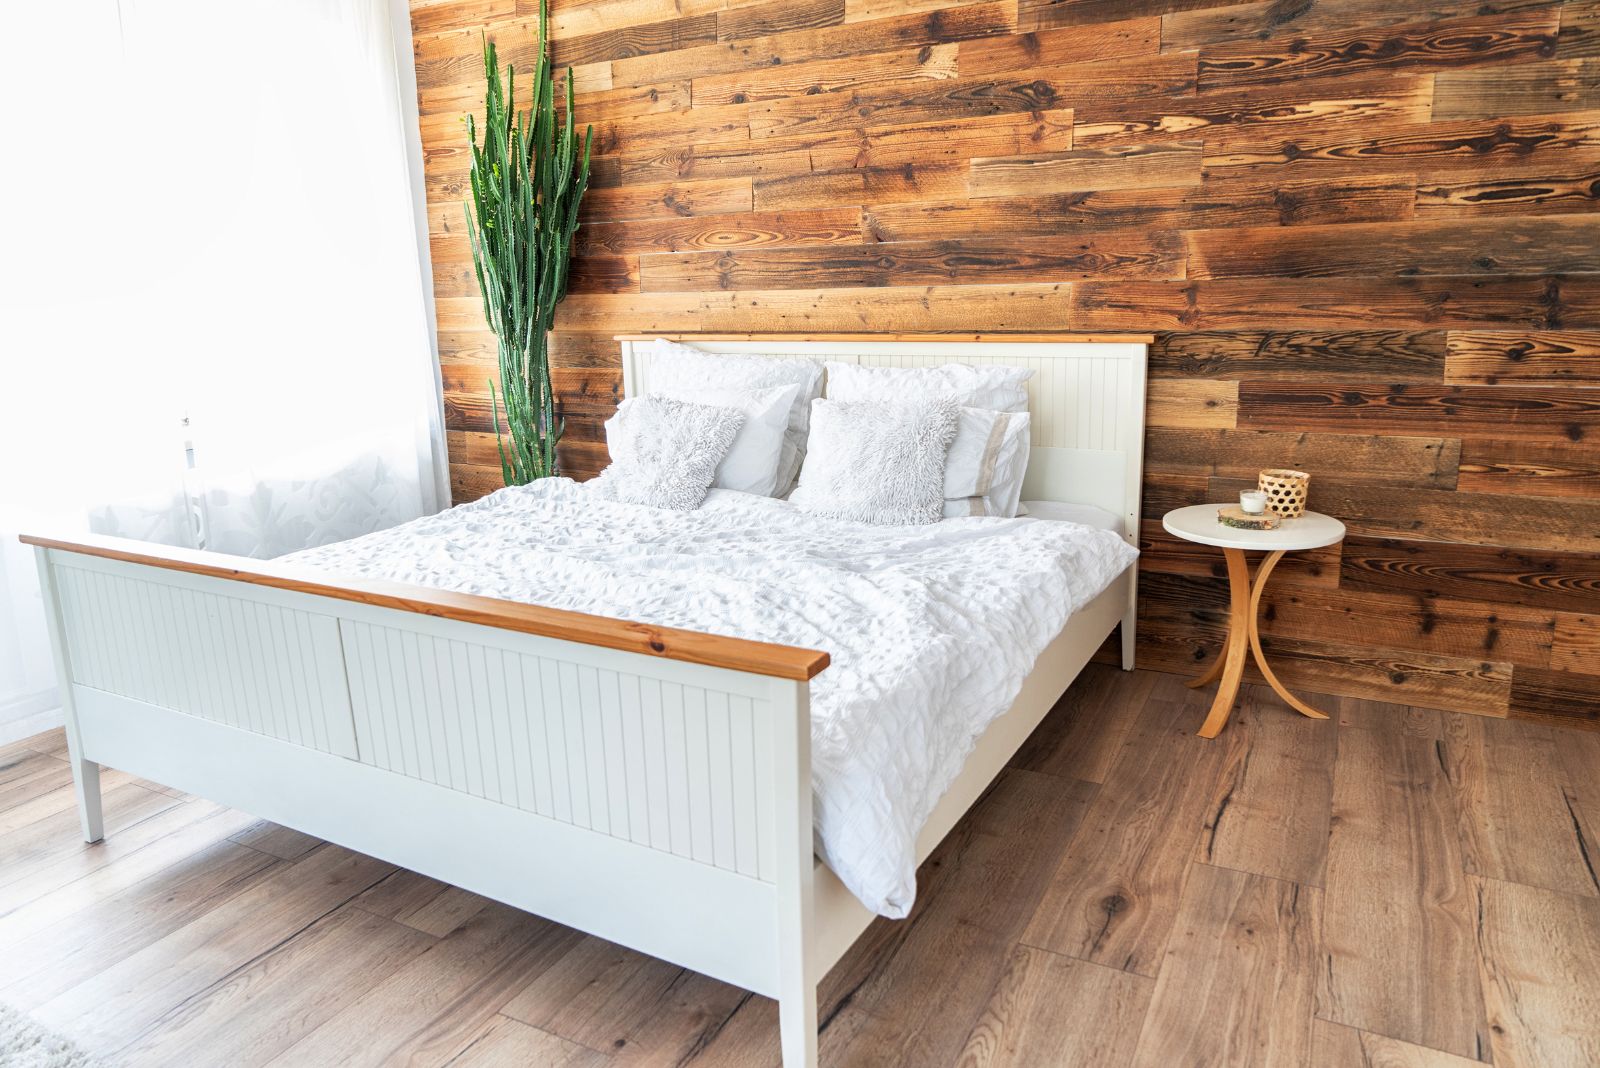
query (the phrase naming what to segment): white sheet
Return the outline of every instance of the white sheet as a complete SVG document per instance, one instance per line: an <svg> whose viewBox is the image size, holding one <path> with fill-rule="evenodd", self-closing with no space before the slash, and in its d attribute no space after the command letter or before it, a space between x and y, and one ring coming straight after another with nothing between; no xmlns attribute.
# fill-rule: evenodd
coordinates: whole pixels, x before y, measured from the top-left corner
<svg viewBox="0 0 1600 1068"><path fill-rule="evenodd" d="M904 917L915 898L915 837L987 725L1009 707L1036 658L1074 611L1100 593L1137 555L1118 535L1075 524L994 518L954 519L920 527L877 527L813 517L780 500L716 489L695 512L679 513L602 500L567 479L549 479L354 540L296 554L291 560L343 573L387 578L520 601L829 651L833 663L812 682L813 782L820 855L866 906L888 917Z"/></svg>

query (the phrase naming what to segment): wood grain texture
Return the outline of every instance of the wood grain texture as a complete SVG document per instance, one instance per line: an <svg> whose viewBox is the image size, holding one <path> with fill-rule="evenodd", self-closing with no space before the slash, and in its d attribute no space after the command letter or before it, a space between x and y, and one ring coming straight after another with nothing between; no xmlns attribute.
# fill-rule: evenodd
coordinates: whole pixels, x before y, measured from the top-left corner
<svg viewBox="0 0 1600 1068"><path fill-rule="evenodd" d="M1323 914L1323 959L1317 1003L1320 1018L1475 1059L1488 1048L1489 1030L1476 970L1475 910L1458 840L1456 799L1430 739L1398 737L1382 727L1392 710L1344 698L1340 703L1340 758L1334 785L1334 807ZM1403 900L1405 908L1385 908L1382 903Z"/></svg>
<svg viewBox="0 0 1600 1068"><path fill-rule="evenodd" d="M1318 499L1356 530L1355 552L1282 563L1283 620L1263 625L1297 686L1584 725L1586 632L1567 622L1563 644L1550 636L1558 613L1583 618L1596 587L1595 503L1600 498L1600 4L1593 0L1306 0L802 0L581 0L556 5L552 23L557 57L575 63L578 121L595 123L598 151L557 339L664 333L1153 333L1145 514L1232 493L1262 467L1297 464L1333 492ZM414 36L452 490L463 501L499 485L485 385L495 363L462 238L466 164L460 115L479 106L481 34L526 70L538 11L531 0L415 0ZM608 462L600 426L618 398L617 379L586 373L560 377L565 472L588 478ZM1141 661L1187 671L1216 652L1212 637L1185 632L1181 584L1144 589ZM1146 573L1209 580L1214 561L1147 533ZM617 369L616 349L587 341L573 348L567 368Z"/></svg>
<svg viewBox="0 0 1600 1068"><path fill-rule="evenodd" d="M1169 675L1092 664L1028 741L1018 759L919 870L917 904L907 921L878 920L820 985L822 1063L931 1068L1139 1063L1365 1065L1401 1068L1588 1064L1600 1054L1600 897L1512 881L1521 875L1555 873L1536 847L1594 831L1600 734L1556 734L1540 724L1478 722L1413 708L1346 700L1337 720L1314 724L1254 693L1219 743L1201 743L1189 733L1205 710ZM1 842L40 826L34 849L0 863L0 998L46 1016L116 1064L262 1066L415 1064L778 1068L776 1003L321 842L288 861L229 840L259 827L249 816L191 797L139 818L108 790L109 837L93 847L80 842L71 812L24 824ZM1173 919L1147 974L1057 954L1023 938L1031 925L1060 918L1051 888L1071 871L1081 883L1114 885L1144 869L1173 884ZM1231 858L1253 863L1276 835L1268 797L1312 753L1325 818L1331 781L1339 818L1300 822L1307 846L1332 854L1327 888L1205 862L1197 851L1232 783L1217 841L1251 826L1267 836ZM0 747L0 784L66 767L61 730ZM1330 1021L1321 988L1331 958L1335 983L1379 965L1374 981L1362 1026ZM1485 1040L1469 1057L1425 1043L1454 1019ZM1187 776L1215 771L1209 804L1171 805ZM1148 843L1146 852L1093 848L1107 834ZM1182 736L1200 759L1228 747L1226 760L1189 759L1173 747ZM1140 727L1156 704L1172 734ZM1493 854L1504 878L1467 873ZM1106 797L1132 819L1102 819Z"/></svg>

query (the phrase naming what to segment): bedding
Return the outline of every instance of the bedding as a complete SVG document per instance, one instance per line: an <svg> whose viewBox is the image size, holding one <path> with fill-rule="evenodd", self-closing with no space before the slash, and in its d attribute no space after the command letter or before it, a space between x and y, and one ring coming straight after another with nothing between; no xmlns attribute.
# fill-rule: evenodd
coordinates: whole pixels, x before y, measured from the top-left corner
<svg viewBox="0 0 1600 1068"><path fill-rule="evenodd" d="M664 396L653 395L624 401L604 426L612 461L591 484L592 492L615 500L673 510L692 510L700 506L746 418L742 409L687 402Z"/></svg>
<svg viewBox="0 0 1600 1068"><path fill-rule="evenodd" d="M1025 412L1029 410L1026 383L1035 373L1030 369L1001 365L975 365L949 363L926 367L883 367L830 361L825 364L827 375L825 397L842 401L910 401L949 397L964 406L1007 412Z"/></svg>
<svg viewBox="0 0 1600 1068"><path fill-rule="evenodd" d="M812 427L799 483L789 499L795 506L816 515L880 525L928 524L938 521L942 515L947 451L957 431L959 408L948 399L905 404L886 402L845 402L820 399L813 402Z"/></svg>
<svg viewBox="0 0 1600 1068"><path fill-rule="evenodd" d="M715 354L660 338L653 342L647 393L660 392L691 399L696 392L711 389L765 389L788 385L799 386L791 408L777 475L775 495L786 496L793 488L804 458L811 402L822 394L823 366L812 360L736 354Z"/></svg>
<svg viewBox="0 0 1600 1068"><path fill-rule="evenodd" d="M714 487L770 496L775 492L787 429L793 404L800 390L797 384L765 389L700 389L687 393L652 390L649 396L663 396L702 404L740 409L744 414L744 422L716 472ZM610 435L608 422L608 447Z"/></svg>
<svg viewBox="0 0 1600 1068"><path fill-rule="evenodd" d="M344 574L382 578L664 625L826 650L833 664L811 682L814 812L820 856L868 908L888 917L904 917L915 899L915 837L984 730L1009 707L1038 656L1071 615L1103 590L1137 555L1118 535L1075 524L994 518L955 519L917 527L876 527L812 516L781 500L715 489L696 512L673 512L604 499L586 486L557 478L499 491L473 503L356 539L295 554L290 560Z"/></svg>
<svg viewBox="0 0 1600 1068"><path fill-rule="evenodd" d="M1030 451L1030 414L1002 412L985 409L961 407L957 433L947 453L944 476L944 516L1015 516Z"/></svg>

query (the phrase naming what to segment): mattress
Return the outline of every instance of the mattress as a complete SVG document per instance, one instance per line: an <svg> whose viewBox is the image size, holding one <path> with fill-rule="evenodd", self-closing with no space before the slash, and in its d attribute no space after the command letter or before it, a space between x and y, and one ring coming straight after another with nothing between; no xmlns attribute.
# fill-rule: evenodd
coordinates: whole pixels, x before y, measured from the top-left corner
<svg viewBox="0 0 1600 1068"><path fill-rule="evenodd" d="M814 517L783 501L718 489L694 512L674 512L604 500L568 479L547 479L360 538L293 555L292 561L350 575L385 578L517 601L827 651L832 665L811 682L814 815L820 856L867 907L885 916L904 917L915 899L915 837L988 725L1009 708L1036 659L1074 611L1102 592L1137 555L1117 534L1080 523L965 517L917 527L878 527Z"/></svg>

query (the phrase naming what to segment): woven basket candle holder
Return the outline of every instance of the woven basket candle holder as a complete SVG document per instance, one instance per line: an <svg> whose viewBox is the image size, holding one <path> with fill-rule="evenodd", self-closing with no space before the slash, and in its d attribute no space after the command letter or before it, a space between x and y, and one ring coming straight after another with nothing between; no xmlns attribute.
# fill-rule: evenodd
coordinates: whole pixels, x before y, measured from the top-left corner
<svg viewBox="0 0 1600 1068"><path fill-rule="evenodd" d="M1258 478L1258 488L1267 494L1267 511L1286 519L1298 518L1304 514L1308 497L1309 473L1286 469L1267 469L1260 472Z"/></svg>

